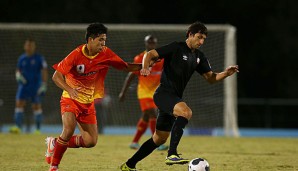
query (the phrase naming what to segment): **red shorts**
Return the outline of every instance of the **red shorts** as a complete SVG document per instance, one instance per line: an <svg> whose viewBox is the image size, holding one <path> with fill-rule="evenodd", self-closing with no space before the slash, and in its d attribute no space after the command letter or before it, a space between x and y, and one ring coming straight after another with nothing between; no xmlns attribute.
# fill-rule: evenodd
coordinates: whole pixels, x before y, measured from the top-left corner
<svg viewBox="0 0 298 171"><path fill-rule="evenodd" d="M155 104L153 99L151 98L141 98L143 99L139 99L140 106L142 111L144 112L145 110L152 109L156 109L157 107Z"/></svg>
<svg viewBox="0 0 298 171"><path fill-rule="evenodd" d="M61 107L61 112L62 116L65 112L70 112L74 114L75 114L77 122L87 124L97 124L96 113L95 107L94 106L94 102L87 104L85 104L78 102L75 100L68 98L61 97L60 103Z"/></svg>

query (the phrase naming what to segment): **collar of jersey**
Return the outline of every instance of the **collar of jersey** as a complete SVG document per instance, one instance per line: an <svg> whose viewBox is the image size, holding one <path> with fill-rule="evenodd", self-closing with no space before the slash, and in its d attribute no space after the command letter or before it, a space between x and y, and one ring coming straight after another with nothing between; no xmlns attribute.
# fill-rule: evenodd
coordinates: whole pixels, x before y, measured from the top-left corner
<svg viewBox="0 0 298 171"><path fill-rule="evenodd" d="M90 56L86 54L84 50L85 50L86 46L85 44L82 48L82 52L84 55L85 56L90 59L94 59L98 54L98 53L93 56Z"/></svg>

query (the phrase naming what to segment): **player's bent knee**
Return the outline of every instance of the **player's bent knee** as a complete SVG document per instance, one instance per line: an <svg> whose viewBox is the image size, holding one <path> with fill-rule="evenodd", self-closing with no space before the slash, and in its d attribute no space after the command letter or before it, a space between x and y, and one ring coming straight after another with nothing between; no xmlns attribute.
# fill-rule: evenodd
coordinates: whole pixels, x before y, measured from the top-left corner
<svg viewBox="0 0 298 171"><path fill-rule="evenodd" d="M152 137L154 142L155 142L156 145L160 145L164 144L167 140L167 139L169 136L169 134L163 134L159 135L158 133L154 133L153 137Z"/></svg>
<svg viewBox="0 0 298 171"><path fill-rule="evenodd" d="M85 142L86 149L87 148L92 148L92 147L96 146L97 143L97 139L89 139L89 140Z"/></svg>
<svg viewBox="0 0 298 171"><path fill-rule="evenodd" d="M192 115L192 110L188 110L186 113L186 117L188 120L191 119Z"/></svg>
<svg viewBox="0 0 298 171"><path fill-rule="evenodd" d="M183 115L181 115L189 120L192 116L192 110L188 108L184 109L182 113L183 113Z"/></svg>

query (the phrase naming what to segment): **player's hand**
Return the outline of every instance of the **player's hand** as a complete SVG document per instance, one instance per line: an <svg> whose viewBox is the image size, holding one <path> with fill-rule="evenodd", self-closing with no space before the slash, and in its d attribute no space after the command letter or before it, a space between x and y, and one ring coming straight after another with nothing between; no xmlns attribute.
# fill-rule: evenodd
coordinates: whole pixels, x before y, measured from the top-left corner
<svg viewBox="0 0 298 171"><path fill-rule="evenodd" d="M47 90L47 86L46 82L42 82L42 83L37 92L38 95L44 94Z"/></svg>
<svg viewBox="0 0 298 171"><path fill-rule="evenodd" d="M27 83L27 81L20 72L16 72L16 76L15 74L16 78L16 80L18 83L25 84Z"/></svg>
<svg viewBox="0 0 298 171"><path fill-rule="evenodd" d="M226 71L227 76L230 76L237 72L239 72L239 68L238 65L233 65L235 66L230 66L226 68L225 73Z"/></svg>
<svg viewBox="0 0 298 171"><path fill-rule="evenodd" d="M75 99L78 98L78 89L81 89L79 88L71 88L68 90L67 91L69 94L71 98L71 99Z"/></svg>
<svg viewBox="0 0 298 171"><path fill-rule="evenodd" d="M145 69L147 68L143 68L140 70L140 74L144 76L148 76L150 73L150 69L149 68Z"/></svg>
<svg viewBox="0 0 298 171"><path fill-rule="evenodd" d="M123 102L125 98L125 97L124 93L121 92L118 97L120 102Z"/></svg>

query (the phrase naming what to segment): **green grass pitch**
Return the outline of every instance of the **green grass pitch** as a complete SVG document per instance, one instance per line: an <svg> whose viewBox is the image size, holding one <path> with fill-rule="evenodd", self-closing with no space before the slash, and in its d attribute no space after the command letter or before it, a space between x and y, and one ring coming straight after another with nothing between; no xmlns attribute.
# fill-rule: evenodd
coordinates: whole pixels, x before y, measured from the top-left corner
<svg viewBox="0 0 298 171"><path fill-rule="evenodd" d="M182 156L189 159L200 157L206 158L210 165L212 171L286 171L298 171L298 139L292 138L236 138L214 137L190 136L184 136L181 141L178 149ZM63 157L59 170L64 171L119 171L118 166L127 160L135 151L127 148L133 136L107 136L100 135L98 143L96 147L88 149L84 148L76 149L68 149ZM44 143L45 135L20 135L0 134L0 171L7 171L15 170L24 171L44 171L48 170L48 166L44 160L44 155L46 147ZM154 151L151 155L142 161L137 166L138 170L143 171L187 171L187 165L181 165L168 166L163 163L166 156L166 152ZM144 142L148 137L142 137Z"/></svg>

